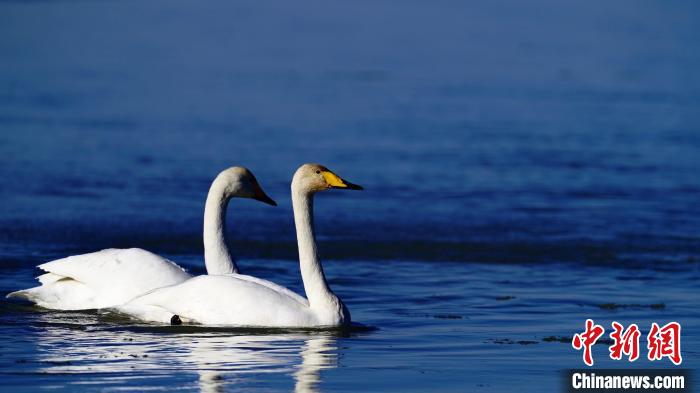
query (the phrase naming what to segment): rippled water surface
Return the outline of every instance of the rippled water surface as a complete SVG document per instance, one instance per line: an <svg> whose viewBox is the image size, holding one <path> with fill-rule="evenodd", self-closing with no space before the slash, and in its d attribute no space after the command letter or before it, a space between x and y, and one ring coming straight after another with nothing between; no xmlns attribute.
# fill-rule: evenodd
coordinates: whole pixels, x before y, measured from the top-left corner
<svg viewBox="0 0 700 393"><path fill-rule="evenodd" d="M367 189L362 192L329 192L318 196L315 209L321 256L333 290L340 295L361 327L343 331L269 331L144 325L104 312L55 312L0 300L0 380L14 391L61 388L73 390L137 390L166 389L222 391L436 391L552 391L560 386L558 370L582 366L581 355L570 347L570 339L590 317L607 327L612 320L638 324L645 334L651 322L682 322L684 369L699 367L700 193L700 29L697 2L590 2L571 4L542 0L533 2L242 2L0 2L0 294L34 285L35 266L46 260L112 247L142 247L171 258L195 273L202 273L201 215L209 183L219 170L232 165L247 165L280 207L274 208L243 199L230 203L229 236L243 271L301 291L288 189L292 172L303 162L320 162ZM670 362L612 362L604 344L593 349L597 367L670 367Z"/></svg>

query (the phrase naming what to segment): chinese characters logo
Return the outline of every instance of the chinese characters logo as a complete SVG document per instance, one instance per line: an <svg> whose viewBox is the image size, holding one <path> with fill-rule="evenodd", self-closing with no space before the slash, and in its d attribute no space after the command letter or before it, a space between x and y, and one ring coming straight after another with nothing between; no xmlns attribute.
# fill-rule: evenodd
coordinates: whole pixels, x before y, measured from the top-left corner
<svg viewBox="0 0 700 393"><path fill-rule="evenodd" d="M647 336L647 359L653 361L668 358L676 365L680 365L682 361L680 344L681 340L681 325L676 322L671 322L661 327L657 323L653 323ZM640 330L636 324L631 324L626 328L615 320L612 324L613 332L609 335L613 342L609 349L609 357L614 360L621 360L625 355L630 362L637 360L640 354L639 341L641 334ZM603 326L595 324L593 320L587 318L584 332L575 334L572 340L572 347L577 350L583 349L583 362L590 367L594 364L591 348L605 332Z"/></svg>

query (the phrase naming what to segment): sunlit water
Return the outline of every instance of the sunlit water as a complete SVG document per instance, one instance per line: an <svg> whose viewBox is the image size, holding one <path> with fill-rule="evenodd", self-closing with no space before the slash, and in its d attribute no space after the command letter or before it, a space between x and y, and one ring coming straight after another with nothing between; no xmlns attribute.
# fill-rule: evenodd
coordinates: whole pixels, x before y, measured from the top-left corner
<svg viewBox="0 0 700 393"><path fill-rule="evenodd" d="M24 2L2 1L0 13L0 294L34 285L35 265L55 258L112 247L142 247L171 258L195 273L202 274L201 218L208 185L218 171L233 164L251 168L279 208L236 199L229 207L230 236L242 270L301 291L288 188L292 173L301 162L318 161L367 189L362 192L331 191L318 196L315 208L321 255L331 287L345 301L359 327L343 331L260 331L143 325L113 314L48 311L4 300L0 301L0 376L3 389L34 391L37 387L91 390L413 391L552 391L560 386L559 370L584 365L569 341L589 317L609 329L609 322L637 323L645 334L651 322L682 322L684 368L697 368L700 357L698 287L700 276L700 29L697 2L498 2L274 2ZM669 361L614 362L607 358L606 343L594 348L596 367L671 367Z"/></svg>

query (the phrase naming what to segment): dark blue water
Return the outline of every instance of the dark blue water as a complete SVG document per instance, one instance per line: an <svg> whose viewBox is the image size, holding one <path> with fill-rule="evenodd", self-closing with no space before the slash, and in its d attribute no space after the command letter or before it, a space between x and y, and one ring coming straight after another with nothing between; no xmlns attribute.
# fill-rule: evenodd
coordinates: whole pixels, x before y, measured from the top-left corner
<svg viewBox="0 0 700 393"><path fill-rule="evenodd" d="M248 166L279 205L278 209L242 199L230 204L229 232L243 271L301 290L288 189L292 173L303 162L319 162L367 189L360 193L329 192L317 197L316 217L321 253L333 289L345 300L355 320L373 328L347 332L260 332L144 326L104 313L53 312L0 301L0 374L4 385L16 390L61 387L84 390L176 388L187 390L318 391L462 391L553 390L560 385L558 370L584 365L567 340L591 317L609 329L610 320L638 324L645 334L651 322L682 322L684 368L697 368L699 360L700 196L700 8L696 2L633 1L568 4L545 0L486 2L240 2L0 2L0 294L33 285L36 265L49 259L111 247L142 247L171 258L196 273L202 273L201 219L208 184L220 170L232 165ZM630 367L629 363L608 360L606 344L595 347L596 367ZM653 363L641 358L633 367L671 367L669 360Z"/></svg>

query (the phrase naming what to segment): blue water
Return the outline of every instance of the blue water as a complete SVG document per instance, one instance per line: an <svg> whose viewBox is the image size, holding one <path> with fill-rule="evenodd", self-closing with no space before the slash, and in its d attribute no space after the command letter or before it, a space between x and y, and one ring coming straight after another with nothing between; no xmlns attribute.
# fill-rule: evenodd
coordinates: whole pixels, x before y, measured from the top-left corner
<svg viewBox="0 0 700 393"><path fill-rule="evenodd" d="M288 188L292 173L303 162L320 162L367 190L319 194L315 209L321 254L330 284L365 329L338 332L251 331L143 325L103 312L53 312L2 300L0 304L0 378L3 387L31 391L39 387L78 390L144 390L148 389L284 391L510 391L552 391L560 386L559 370L584 366L568 341L591 317L608 329L611 320L638 324L645 335L651 322L682 322L684 368L697 368L700 361L700 203L700 6L695 2L638 1L566 3L542 0L527 2L388 1L214 2L154 1L91 2L65 1L0 1L0 294L34 285L37 263L108 247L141 247L165 255L196 273L203 273L200 220L209 183L220 170L232 165L248 166L279 205L276 209L247 199L230 204L229 233L242 270L301 291ZM672 367L669 361L614 362L607 358L607 344L594 348L596 367Z"/></svg>

